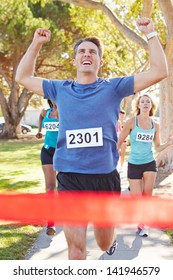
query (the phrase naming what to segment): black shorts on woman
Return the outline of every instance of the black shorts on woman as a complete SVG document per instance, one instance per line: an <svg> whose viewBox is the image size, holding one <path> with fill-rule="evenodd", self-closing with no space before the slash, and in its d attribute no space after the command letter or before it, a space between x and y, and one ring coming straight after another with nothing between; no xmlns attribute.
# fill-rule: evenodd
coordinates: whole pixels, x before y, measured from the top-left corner
<svg viewBox="0 0 173 280"><path fill-rule="evenodd" d="M157 172L156 162L154 159L153 161L145 164L132 164L128 162L128 170L127 175L128 179L142 179L144 171L145 172Z"/></svg>
<svg viewBox="0 0 173 280"><path fill-rule="evenodd" d="M120 193L121 191L120 178L119 174L116 169L112 172L107 174L89 174L65 172L60 172L57 174L58 186L58 191L90 191L107 192Z"/></svg>
<svg viewBox="0 0 173 280"><path fill-rule="evenodd" d="M41 150L41 161L42 165L53 165L53 158L55 150L55 148L50 147L47 149L43 146Z"/></svg>

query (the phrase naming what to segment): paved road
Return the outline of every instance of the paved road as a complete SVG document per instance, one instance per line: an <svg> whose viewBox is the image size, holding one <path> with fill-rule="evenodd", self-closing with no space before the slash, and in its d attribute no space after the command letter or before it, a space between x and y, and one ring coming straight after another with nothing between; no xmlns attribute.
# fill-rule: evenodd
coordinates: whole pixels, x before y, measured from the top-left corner
<svg viewBox="0 0 173 280"><path fill-rule="evenodd" d="M116 250L112 256L110 256L106 253L102 252L97 246L94 238L92 226L89 226L88 230L87 241L87 259L90 260L134 260L132 259L141 260L173 260L173 246L171 245L169 237L162 230L153 228L149 230L149 237L139 237L136 233L136 225L128 225L116 229L117 237L117 241L118 245ZM57 232L55 236L51 237L47 236L45 232L45 228L42 230L33 247L27 255L26 258L28 260L68 260L67 251L67 247L64 235L61 227L57 227ZM127 195L128 191L128 183L126 179L126 166L125 165L124 170L121 174L122 188L122 193ZM168 190L171 191L171 188ZM163 187L162 190L163 193ZM158 195L158 189L157 192Z"/></svg>

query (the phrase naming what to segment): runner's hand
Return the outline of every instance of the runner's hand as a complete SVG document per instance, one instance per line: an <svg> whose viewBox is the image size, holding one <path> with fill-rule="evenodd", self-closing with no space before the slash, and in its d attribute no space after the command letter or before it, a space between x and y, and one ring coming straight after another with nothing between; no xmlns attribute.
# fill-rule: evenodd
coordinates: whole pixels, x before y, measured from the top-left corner
<svg viewBox="0 0 173 280"><path fill-rule="evenodd" d="M43 44L49 42L51 37L51 31L45 28L39 28L35 31L33 41L38 43Z"/></svg>
<svg viewBox="0 0 173 280"><path fill-rule="evenodd" d="M152 19L146 18L139 18L136 22L137 26L139 30L140 31L146 35L154 31L154 26L151 20Z"/></svg>

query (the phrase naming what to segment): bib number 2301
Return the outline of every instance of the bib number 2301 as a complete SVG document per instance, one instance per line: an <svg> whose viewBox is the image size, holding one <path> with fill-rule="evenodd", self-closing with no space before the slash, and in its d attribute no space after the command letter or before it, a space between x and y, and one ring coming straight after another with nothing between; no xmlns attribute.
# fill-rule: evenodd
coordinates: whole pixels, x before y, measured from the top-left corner
<svg viewBox="0 0 173 280"><path fill-rule="evenodd" d="M75 130L67 130L66 133L67 148L73 148L90 147L99 146L103 146L103 137L102 128L100 127L98 128L91 128Z"/></svg>

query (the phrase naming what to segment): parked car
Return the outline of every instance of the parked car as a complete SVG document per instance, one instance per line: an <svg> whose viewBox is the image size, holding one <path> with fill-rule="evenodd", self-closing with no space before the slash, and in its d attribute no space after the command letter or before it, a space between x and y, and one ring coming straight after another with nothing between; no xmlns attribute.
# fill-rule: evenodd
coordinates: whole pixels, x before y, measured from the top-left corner
<svg viewBox="0 0 173 280"><path fill-rule="evenodd" d="M27 134L27 133L32 131L32 127L28 125L25 124L21 124L21 131L23 134Z"/></svg>
<svg viewBox="0 0 173 280"><path fill-rule="evenodd" d="M21 130L22 134L27 134L27 133L32 131L32 127L28 125L24 124L21 124ZM5 124L6 123L2 122L0 124L0 133L2 133L3 129L3 128Z"/></svg>

